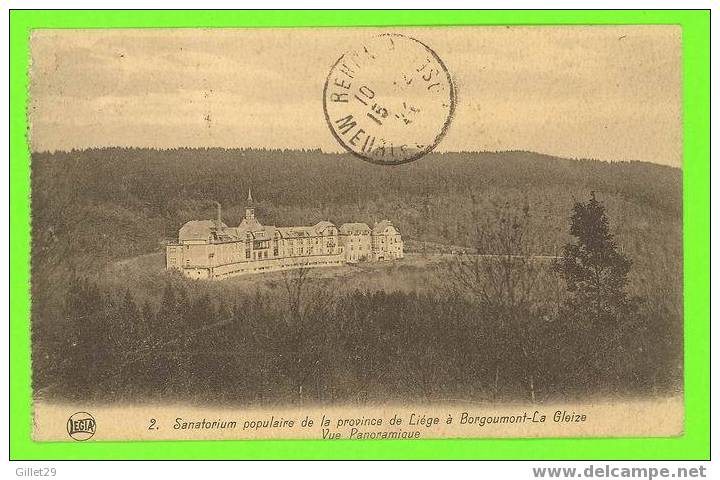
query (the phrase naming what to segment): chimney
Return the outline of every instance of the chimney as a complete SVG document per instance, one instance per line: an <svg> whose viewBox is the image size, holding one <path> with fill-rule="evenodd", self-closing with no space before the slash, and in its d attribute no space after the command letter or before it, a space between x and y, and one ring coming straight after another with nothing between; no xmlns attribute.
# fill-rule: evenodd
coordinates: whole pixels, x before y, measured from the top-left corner
<svg viewBox="0 0 720 480"><path fill-rule="evenodd" d="M219 202L215 202L217 206L217 219L218 227L219 227L222 221L221 218L221 205Z"/></svg>

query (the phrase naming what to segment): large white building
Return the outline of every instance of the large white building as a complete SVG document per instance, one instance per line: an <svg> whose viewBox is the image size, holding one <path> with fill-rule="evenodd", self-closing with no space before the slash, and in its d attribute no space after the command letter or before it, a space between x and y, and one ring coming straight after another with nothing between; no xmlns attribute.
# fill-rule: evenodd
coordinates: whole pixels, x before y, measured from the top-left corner
<svg viewBox="0 0 720 480"><path fill-rule="evenodd" d="M385 261L403 258L403 242L399 231L387 220L376 223L372 229L366 223L345 223L339 227L328 221L322 221L312 226L286 227L263 226L255 217L251 193L248 191L248 204L245 210L245 216L237 227L229 227L222 222L219 203L217 219L189 221L180 229L177 243L166 246L166 269L179 269L187 277L197 279L220 279L238 275L258 273L304 267L334 266L365 261Z"/></svg>

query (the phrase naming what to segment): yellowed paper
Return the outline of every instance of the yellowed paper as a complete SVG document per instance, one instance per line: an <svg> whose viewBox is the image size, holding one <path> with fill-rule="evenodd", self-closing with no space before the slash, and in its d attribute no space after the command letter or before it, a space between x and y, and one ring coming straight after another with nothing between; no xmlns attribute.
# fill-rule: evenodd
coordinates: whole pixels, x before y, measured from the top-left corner
<svg viewBox="0 0 720 480"><path fill-rule="evenodd" d="M683 433L681 32L678 26L622 26L264 29L35 30L31 39L29 141L32 151L34 436L41 441L306 438L315 439L674 436Z"/></svg>

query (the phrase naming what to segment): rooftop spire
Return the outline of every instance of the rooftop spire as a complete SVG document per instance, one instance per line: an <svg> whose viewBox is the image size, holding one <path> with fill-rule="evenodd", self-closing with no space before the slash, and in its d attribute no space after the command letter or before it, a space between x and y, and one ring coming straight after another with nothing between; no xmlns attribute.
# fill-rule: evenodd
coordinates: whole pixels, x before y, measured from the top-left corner
<svg viewBox="0 0 720 480"><path fill-rule="evenodd" d="M252 196L251 191L252 190L248 189L247 204L245 208L245 219L249 221L254 219L254 210Z"/></svg>

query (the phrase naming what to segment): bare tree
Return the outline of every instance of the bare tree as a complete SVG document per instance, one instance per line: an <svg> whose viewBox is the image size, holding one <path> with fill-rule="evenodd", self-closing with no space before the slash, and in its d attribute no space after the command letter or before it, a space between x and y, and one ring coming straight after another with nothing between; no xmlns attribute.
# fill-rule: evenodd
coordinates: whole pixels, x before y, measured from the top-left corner
<svg viewBox="0 0 720 480"><path fill-rule="evenodd" d="M281 272L282 278L282 285L285 291L288 304L286 315L286 320L289 322L297 321L303 314L303 297L305 293L305 287L310 275L310 269L305 267L302 267L290 270L285 270Z"/></svg>
<svg viewBox="0 0 720 480"><path fill-rule="evenodd" d="M475 243L473 251L455 253L450 264L451 278L455 286L471 295L490 316L488 320L494 322L494 339L496 348L495 363L491 383L493 400L499 395L503 360L515 356L513 363L519 365L525 387L531 400L536 401L536 369L534 353L538 350L532 341L531 313L534 296L537 291L539 275L543 266L536 258L532 240L529 236L531 215L527 201L520 207L513 206L508 202L501 204L493 203L487 216L480 207L474 197L474 230Z"/></svg>
<svg viewBox="0 0 720 480"><path fill-rule="evenodd" d="M255 325L255 341L274 358L281 372L288 378L298 401L304 401L306 387L312 376L316 378L321 374L322 364L324 358L323 341L326 330L327 319L331 316L335 297L326 290L312 287L310 268L301 267L282 272L282 284L286 296L282 314L278 320L270 325Z"/></svg>

